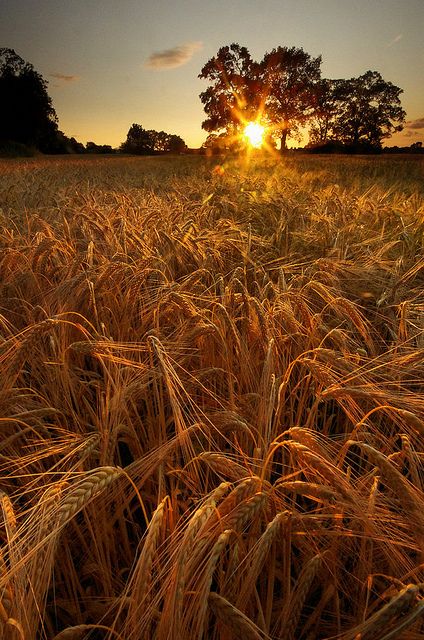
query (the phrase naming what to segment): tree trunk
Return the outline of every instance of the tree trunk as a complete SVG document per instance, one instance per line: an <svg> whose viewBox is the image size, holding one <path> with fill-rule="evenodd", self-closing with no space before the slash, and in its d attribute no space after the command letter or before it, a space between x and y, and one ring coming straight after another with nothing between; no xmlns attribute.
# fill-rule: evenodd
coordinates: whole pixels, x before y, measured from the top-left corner
<svg viewBox="0 0 424 640"><path fill-rule="evenodd" d="M287 145L286 143L287 139L288 131L287 129L283 129L281 133L280 144L281 142L280 151L280 152L282 155L286 153L287 149Z"/></svg>

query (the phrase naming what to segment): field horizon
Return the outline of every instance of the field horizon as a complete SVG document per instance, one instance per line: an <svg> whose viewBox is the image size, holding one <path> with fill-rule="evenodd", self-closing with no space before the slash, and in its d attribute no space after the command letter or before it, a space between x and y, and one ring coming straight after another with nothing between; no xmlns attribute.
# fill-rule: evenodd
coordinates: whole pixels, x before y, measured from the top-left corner
<svg viewBox="0 0 424 640"><path fill-rule="evenodd" d="M0 505L0 638L58 640L96 639L201 640L417 640L424 635L424 161L422 156L316 156L292 153L279 159L252 154L243 158L180 156L43 157L0 160L0 370L1 374Z"/></svg>

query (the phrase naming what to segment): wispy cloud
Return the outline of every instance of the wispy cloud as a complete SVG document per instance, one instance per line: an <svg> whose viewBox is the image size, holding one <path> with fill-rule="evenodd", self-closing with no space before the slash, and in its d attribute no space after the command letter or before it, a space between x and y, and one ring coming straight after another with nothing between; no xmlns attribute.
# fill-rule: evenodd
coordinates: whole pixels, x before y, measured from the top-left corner
<svg viewBox="0 0 424 640"><path fill-rule="evenodd" d="M415 130L424 129L424 117L422 117L411 121L407 121L405 125L405 128L409 130Z"/></svg>
<svg viewBox="0 0 424 640"><path fill-rule="evenodd" d="M187 42L170 49L168 49L153 53L146 61L144 66L153 69L158 70L175 68L186 64L192 57L196 51L202 48L203 43L199 41L194 42Z"/></svg>
<svg viewBox="0 0 424 640"><path fill-rule="evenodd" d="M391 47L397 43L403 38L403 34L401 33L400 33L391 41L387 44L387 47Z"/></svg>
<svg viewBox="0 0 424 640"><path fill-rule="evenodd" d="M51 73L50 76L60 81L67 83L71 83L76 81L80 79L80 76L76 75L69 75L58 73Z"/></svg>

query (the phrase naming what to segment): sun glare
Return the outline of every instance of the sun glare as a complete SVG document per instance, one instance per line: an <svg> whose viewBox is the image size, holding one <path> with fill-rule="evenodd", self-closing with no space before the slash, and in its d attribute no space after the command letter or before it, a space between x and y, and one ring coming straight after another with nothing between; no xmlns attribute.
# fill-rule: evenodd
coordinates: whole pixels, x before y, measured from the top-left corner
<svg viewBox="0 0 424 640"><path fill-rule="evenodd" d="M264 131L265 131L263 126L259 124L254 122L249 122L251 123L247 124L244 130L244 135L247 139L250 145L255 148L261 148L263 141Z"/></svg>

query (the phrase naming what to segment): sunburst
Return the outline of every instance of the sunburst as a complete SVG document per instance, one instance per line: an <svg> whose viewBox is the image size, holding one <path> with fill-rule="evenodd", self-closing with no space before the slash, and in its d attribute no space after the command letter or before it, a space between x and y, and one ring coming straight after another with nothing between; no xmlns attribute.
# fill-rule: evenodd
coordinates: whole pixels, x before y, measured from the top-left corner
<svg viewBox="0 0 424 640"><path fill-rule="evenodd" d="M265 130L263 126L256 122L249 122L244 129L244 136L248 141L249 144L254 148L258 148L262 147Z"/></svg>

